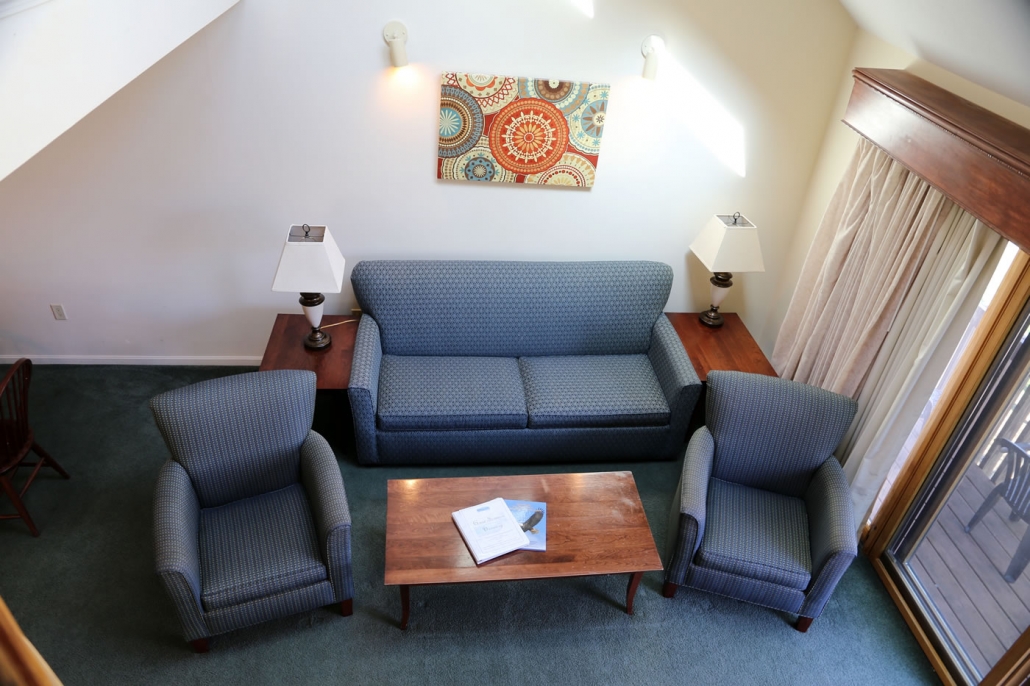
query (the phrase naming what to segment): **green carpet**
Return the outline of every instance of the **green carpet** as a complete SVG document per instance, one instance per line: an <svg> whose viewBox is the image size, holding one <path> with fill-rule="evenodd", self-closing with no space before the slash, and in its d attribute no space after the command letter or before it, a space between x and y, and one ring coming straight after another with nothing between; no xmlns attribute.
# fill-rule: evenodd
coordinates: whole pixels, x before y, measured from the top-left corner
<svg viewBox="0 0 1030 686"><path fill-rule="evenodd" d="M196 381L244 371L238 368L36 366L31 394L32 422L39 442L72 474L72 481L42 475L27 496L27 505L43 535L34 540L19 521L0 522L0 592L28 636L66 684L280 684L284 683L425 684L780 684L937 683L932 670L867 561L861 557L846 574L824 612L806 635L793 630L786 615L726 598L682 588L672 601L661 597L662 574L645 574L631 618L623 612L626 576L413 588L411 626L406 633L397 629L400 607L397 589L383 587L386 480L395 478L630 469L634 474L656 541L664 541L666 516L679 471L679 463L540 465L516 467L367 468L355 465L344 399L320 393L315 428L323 432L337 450L354 520L355 612L350 619L326 608L213 638L209 655L195 655L181 638L173 609L153 571L151 508L155 477L167 454L146 405L151 395Z"/></svg>

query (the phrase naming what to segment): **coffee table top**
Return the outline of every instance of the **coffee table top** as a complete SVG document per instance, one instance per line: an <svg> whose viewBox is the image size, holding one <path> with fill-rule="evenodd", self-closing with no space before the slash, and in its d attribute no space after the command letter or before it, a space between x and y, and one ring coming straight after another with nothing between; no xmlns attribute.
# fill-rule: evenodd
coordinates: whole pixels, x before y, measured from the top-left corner
<svg viewBox="0 0 1030 686"><path fill-rule="evenodd" d="M655 571L663 569L631 472L616 472L396 480L388 480L385 585L412 585L580 576ZM451 517L451 512L498 497L547 502L547 551L516 551L477 566Z"/></svg>

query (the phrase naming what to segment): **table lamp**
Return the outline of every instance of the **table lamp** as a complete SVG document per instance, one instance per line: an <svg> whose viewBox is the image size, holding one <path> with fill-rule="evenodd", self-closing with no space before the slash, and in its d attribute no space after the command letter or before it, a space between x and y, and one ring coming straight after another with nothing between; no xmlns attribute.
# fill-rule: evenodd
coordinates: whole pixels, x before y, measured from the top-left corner
<svg viewBox="0 0 1030 686"><path fill-rule="evenodd" d="M307 348L320 349L331 345L331 336L320 329L323 310L324 293L341 293L345 265L345 261L327 226L291 225L279 263L272 287L274 292L300 292L299 301L312 328L311 333L303 340Z"/></svg>
<svg viewBox="0 0 1030 686"><path fill-rule="evenodd" d="M718 310L732 284L732 272L765 272L756 226L738 212L732 215L715 215L705 226L689 248L713 274L711 280L711 308L699 316L701 323L711 327L723 326L723 319Z"/></svg>

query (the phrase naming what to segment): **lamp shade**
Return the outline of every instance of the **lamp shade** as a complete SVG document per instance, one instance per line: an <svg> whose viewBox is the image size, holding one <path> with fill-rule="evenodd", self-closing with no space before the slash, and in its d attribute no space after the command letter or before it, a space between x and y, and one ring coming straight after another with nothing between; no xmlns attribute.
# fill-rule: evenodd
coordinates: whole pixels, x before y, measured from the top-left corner
<svg viewBox="0 0 1030 686"><path fill-rule="evenodd" d="M345 267L345 260L327 227L323 226L292 225L280 259L272 287L272 291L303 293L341 293Z"/></svg>
<svg viewBox="0 0 1030 686"><path fill-rule="evenodd" d="M740 214L736 215L714 215L689 247L710 272L765 272L756 226Z"/></svg>

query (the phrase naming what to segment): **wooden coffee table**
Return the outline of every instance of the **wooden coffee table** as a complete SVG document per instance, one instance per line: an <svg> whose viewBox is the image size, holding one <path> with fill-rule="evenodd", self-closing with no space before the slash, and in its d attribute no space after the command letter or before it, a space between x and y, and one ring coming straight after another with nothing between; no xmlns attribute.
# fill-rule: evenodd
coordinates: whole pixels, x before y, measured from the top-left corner
<svg viewBox="0 0 1030 686"><path fill-rule="evenodd" d="M630 573L626 597L626 613L632 614L635 593L644 572L663 569L631 472L617 472L396 480L388 480L385 585L399 587L402 606L401 630L407 628L410 611L410 586L436 584L535 579ZM498 497L547 502L547 551L516 551L477 566L451 518L451 512Z"/></svg>

